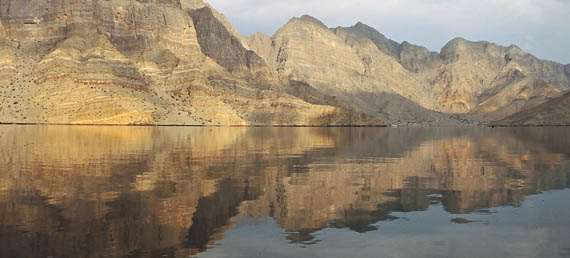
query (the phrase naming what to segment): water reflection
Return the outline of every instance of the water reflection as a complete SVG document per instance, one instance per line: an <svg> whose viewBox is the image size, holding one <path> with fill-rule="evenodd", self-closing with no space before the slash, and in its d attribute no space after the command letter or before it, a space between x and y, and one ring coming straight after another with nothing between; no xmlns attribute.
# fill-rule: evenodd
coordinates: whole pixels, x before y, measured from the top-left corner
<svg viewBox="0 0 570 258"><path fill-rule="evenodd" d="M515 128L511 129L453 128L388 129L384 128L183 128L127 127L5 126L1 126L0 134L0 257L61 257L174 256L187 257L214 248L214 241L223 239L226 232L235 227L239 217L255 219L271 218L286 234L282 236L289 243L314 244L321 240L314 234L326 228L344 228L361 233L377 230L377 222L396 220L399 213L427 210L431 205L439 205L451 214L484 213L494 206L521 206L527 196L545 191L570 187L570 141L568 128ZM474 222L458 217L448 222L463 224Z"/></svg>

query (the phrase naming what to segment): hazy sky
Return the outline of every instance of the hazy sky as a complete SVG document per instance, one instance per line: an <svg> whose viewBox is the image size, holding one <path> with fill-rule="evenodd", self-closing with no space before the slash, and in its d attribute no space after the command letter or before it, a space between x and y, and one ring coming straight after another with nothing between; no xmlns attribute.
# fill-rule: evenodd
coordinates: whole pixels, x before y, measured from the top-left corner
<svg viewBox="0 0 570 258"><path fill-rule="evenodd" d="M292 17L308 14L322 21L330 27L343 26L350 26L360 21L373 27L388 37L399 42L404 40L439 51L444 44L455 37L460 36L470 40L485 40L505 45L515 44L540 58L552 60L566 64L570 63L570 0L354 0L350 1L332 0L327 1L317 0L206 0L215 8L226 15L242 35L260 31L271 35Z"/></svg>

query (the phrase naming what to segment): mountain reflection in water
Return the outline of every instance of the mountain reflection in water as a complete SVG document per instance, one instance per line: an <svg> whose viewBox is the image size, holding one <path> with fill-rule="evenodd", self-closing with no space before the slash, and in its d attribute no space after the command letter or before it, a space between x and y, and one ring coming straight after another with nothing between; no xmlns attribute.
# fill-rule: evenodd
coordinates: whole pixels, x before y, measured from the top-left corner
<svg viewBox="0 0 570 258"><path fill-rule="evenodd" d="M242 221L257 230L264 230L255 223L267 224L268 217L283 233L266 233L282 240L284 245L299 245L306 248L316 248L312 254L318 254L319 233L334 228L361 233L381 231L381 221L394 223L413 211L430 212L430 207L439 206L453 219L445 219L449 225L472 225L486 223L461 217L470 214L494 214L491 208L509 206L516 210L531 195L570 187L570 129L565 127L549 128L419 128L399 129L377 128L234 128L30 126L0 126L0 257L175 257L186 257L223 247L217 244ZM563 258L570 255L569 234L547 248ZM560 215L557 227L570 230L570 210Z"/></svg>

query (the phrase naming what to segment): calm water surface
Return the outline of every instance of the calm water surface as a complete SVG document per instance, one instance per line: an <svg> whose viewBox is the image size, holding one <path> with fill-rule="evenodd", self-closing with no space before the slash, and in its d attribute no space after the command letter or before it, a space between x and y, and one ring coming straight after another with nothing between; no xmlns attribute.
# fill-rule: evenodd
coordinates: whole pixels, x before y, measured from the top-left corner
<svg viewBox="0 0 570 258"><path fill-rule="evenodd" d="M408 129L367 128L198 128L16 126L0 126L0 257L446 257L570 257L570 128L430 128Z"/></svg>

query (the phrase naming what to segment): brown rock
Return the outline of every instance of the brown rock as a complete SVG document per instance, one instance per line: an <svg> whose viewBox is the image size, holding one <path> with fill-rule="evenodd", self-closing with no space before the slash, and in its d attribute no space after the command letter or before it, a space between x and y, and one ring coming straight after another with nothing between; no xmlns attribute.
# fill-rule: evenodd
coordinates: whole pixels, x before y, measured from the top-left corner
<svg viewBox="0 0 570 258"><path fill-rule="evenodd" d="M379 124L378 120L345 119L355 113L337 106L310 104L279 89L288 83L280 83L278 76L266 66L264 61L253 52L243 48L235 30L224 17L201 1L157 0L134 1L128 0L106 1L51 1L38 2L30 1L3 1L0 5L0 17L2 24L0 31L0 84L0 122L86 124L111 124L250 125L318 125L351 122ZM190 13L196 14L196 26Z"/></svg>
<svg viewBox="0 0 570 258"><path fill-rule="evenodd" d="M400 47L399 59L401 64L407 69L414 72L420 72L432 70L437 69L441 66L443 61L437 52L430 51L424 47L414 45L404 41Z"/></svg>
<svg viewBox="0 0 570 258"><path fill-rule="evenodd" d="M458 38L451 41L438 53L404 42L400 44L387 38L375 29L361 23L348 28L330 29L310 15L292 19L271 37L259 33L249 36L241 36L225 17L202 0L71 0L55 1L7 0L0 3L0 122L15 123L36 123L234 125L375 125L391 123L428 124L457 123L462 117L448 114L463 114L475 119L496 120L520 111L536 107L570 88L570 66L538 59L514 46L505 47L486 42L473 42Z"/></svg>
<svg viewBox="0 0 570 258"><path fill-rule="evenodd" d="M260 70L267 70L264 72L269 72L264 60L258 56L255 52L244 48L239 39L232 35L214 15L209 7L202 8L188 11L193 20L196 29L198 41L202 51L206 56L210 57L223 67L233 73L242 74L250 72L255 73Z"/></svg>
<svg viewBox="0 0 570 258"><path fill-rule="evenodd" d="M551 100L533 108L517 113L499 121L491 123L494 125L517 126L553 126L564 125L566 126L570 125L570 91L562 96Z"/></svg>
<svg viewBox="0 0 570 258"><path fill-rule="evenodd" d="M266 63L270 63L268 59L271 51L272 38L263 33L258 32L251 35L242 37L242 42L246 48L255 51L260 57L264 59Z"/></svg>

